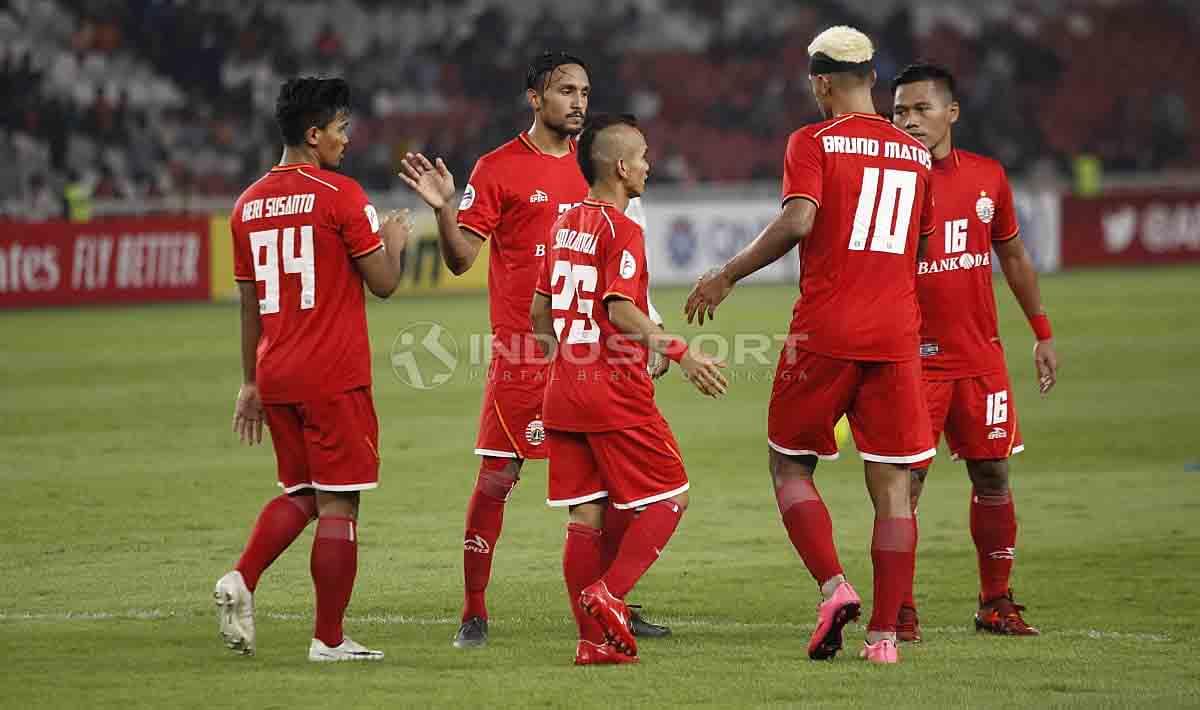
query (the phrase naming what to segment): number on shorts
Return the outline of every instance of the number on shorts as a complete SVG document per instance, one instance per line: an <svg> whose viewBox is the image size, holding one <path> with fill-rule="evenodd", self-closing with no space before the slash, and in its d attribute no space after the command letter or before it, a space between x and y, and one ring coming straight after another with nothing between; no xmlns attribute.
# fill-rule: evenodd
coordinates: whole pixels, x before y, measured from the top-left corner
<svg viewBox="0 0 1200 710"><path fill-rule="evenodd" d="M1002 424L1006 423L1008 419L1008 412L1007 401L1008 397L1007 390L988 394L987 399L986 424L990 426Z"/></svg>
<svg viewBox="0 0 1200 710"><path fill-rule="evenodd" d="M882 189L880 185L880 168L864 168L863 180L849 244L849 250L862 251L868 249L868 236L871 236L869 251L899 254L904 254L915 199L917 176L916 172L887 169L882 170Z"/></svg>
<svg viewBox="0 0 1200 710"><path fill-rule="evenodd" d="M312 309L315 305L315 289L316 285L315 264L313 256L313 226L306 225L299 228L299 240L296 239L297 227L287 227L282 230L282 273L287 274L299 274L301 283L300 310ZM250 242L255 260L255 280L264 282L264 296L259 302L260 314L271 314L280 312L280 289L279 228L250 232ZM299 244L299 254L297 254L297 240Z"/></svg>
<svg viewBox="0 0 1200 710"><path fill-rule="evenodd" d="M563 339L563 330L566 324L566 317L555 317L553 323L558 340L567 344L582 343L595 343L599 341L600 330L592 317L595 291L598 281L598 271L594 266L574 264L566 260L557 260L554 265L551 279L552 301L552 309L556 311L568 311L574 294L576 302L576 312L583 318L573 320L565 341ZM592 298L584 298L585 294Z"/></svg>

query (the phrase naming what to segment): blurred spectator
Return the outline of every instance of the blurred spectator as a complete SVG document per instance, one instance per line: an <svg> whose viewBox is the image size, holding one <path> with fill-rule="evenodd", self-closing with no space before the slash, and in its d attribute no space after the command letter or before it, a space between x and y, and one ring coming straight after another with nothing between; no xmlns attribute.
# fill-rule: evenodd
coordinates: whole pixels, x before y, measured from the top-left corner
<svg viewBox="0 0 1200 710"><path fill-rule="evenodd" d="M27 221L43 221L63 218L63 203L54 193L41 174L34 174L30 179L23 203L16 217Z"/></svg>

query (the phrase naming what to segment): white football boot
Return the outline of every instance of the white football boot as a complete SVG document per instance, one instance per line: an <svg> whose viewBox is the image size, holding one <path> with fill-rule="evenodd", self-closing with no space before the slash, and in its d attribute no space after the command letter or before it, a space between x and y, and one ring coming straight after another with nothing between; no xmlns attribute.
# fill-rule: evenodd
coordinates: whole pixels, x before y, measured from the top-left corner
<svg viewBox="0 0 1200 710"><path fill-rule="evenodd" d="M214 591L214 597L217 608L220 635L225 645L232 650L242 655L253 656L255 651L255 632L253 596L247 587L241 573L235 570L227 573L217 581Z"/></svg>
<svg viewBox="0 0 1200 710"><path fill-rule="evenodd" d="M330 647L315 637L311 642L308 656L308 660L314 662L365 661L382 660L385 654L381 651L369 649L354 641L348 637L344 637L343 642L335 647Z"/></svg>

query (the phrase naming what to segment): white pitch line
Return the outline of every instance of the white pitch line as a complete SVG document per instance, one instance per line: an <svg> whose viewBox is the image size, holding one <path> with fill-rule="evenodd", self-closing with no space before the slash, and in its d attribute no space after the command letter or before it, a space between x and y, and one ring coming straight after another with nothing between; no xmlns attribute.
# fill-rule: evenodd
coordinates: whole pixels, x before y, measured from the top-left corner
<svg viewBox="0 0 1200 710"><path fill-rule="evenodd" d="M69 621L158 620L204 616L208 615L194 610L132 609L124 611L89 611L39 612L0 611L0 622L43 621ZM770 622L745 622L696 618L657 617L656 621L678 628L718 631L788 630L799 634L808 632L811 627L805 624ZM1171 636L1164 634L1114 631L1099 629L1052 629L1043 631L1043 636L1120 641L1171 642ZM368 614L360 616L347 616L347 622L374 625L412 625L416 626L451 625L459 621L458 617L424 617L401 615ZM974 635L975 630L965 626L937 627L923 626L922 632L940 635ZM261 618L284 621L309 621L313 617L309 614L267 612L257 614ZM506 625L518 626L543 621L547 617L506 617L501 621Z"/></svg>

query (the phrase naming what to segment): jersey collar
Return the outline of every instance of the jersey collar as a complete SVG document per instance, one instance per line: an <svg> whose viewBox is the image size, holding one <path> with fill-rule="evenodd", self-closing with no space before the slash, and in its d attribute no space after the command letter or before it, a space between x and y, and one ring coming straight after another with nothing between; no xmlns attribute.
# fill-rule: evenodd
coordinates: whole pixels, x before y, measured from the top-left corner
<svg viewBox="0 0 1200 710"><path fill-rule="evenodd" d="M943 170L957 169L962 164L957 149L952 148L951 153L946 157L942 159L935 159L933 165L935 168Z"/></svg>
<svg viewBox="0 0 1200 710"><path fill-rule="evenodd" d="M598 207L600 208L607 207L615 209L615 205L611 203L590 197L586 197L582 202L582 204L594 207Z"/></svg>
<svg viewBox="0 0 1200 710"><path fill-rule="evenodd" d="M566 156L551 156L540 149L531 139L526 131L522 131L519 135L518 138L527 148L536 154L552 158L561 157L568 157ZM576 144L573 138L568 141L568 155L574 153L576 148Z"/></svg>
<svg viewBox="0 0 1200 710"><path fill-rule="evenodd" d="M293 170L307 167L312 168L313 166L308 163L291 163L289 164L277 165L271 168L269 172L280 172Z"/></svg>

